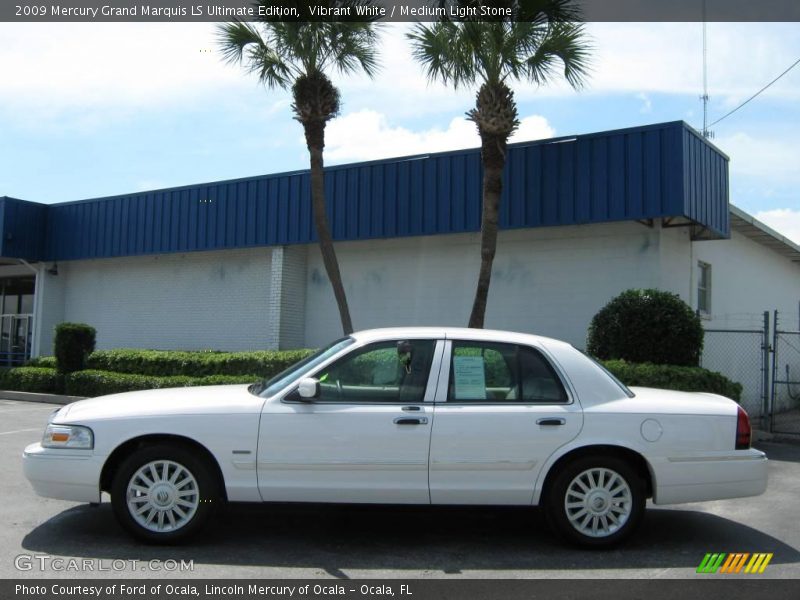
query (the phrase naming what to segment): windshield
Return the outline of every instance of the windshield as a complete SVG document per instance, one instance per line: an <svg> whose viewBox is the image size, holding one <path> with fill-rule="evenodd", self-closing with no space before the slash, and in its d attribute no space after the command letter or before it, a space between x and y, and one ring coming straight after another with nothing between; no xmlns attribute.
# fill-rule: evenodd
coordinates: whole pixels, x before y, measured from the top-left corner
<svg viewBox="0 0 800 600"><path fill-rule="evenodd" d="M275 394L291 382L300 378L312 370L318 365L356 341L350 337L345 337L337 340L313 354L287 368L270 379L256 384L250 388L251 393L264 397L268 397Z"/></svg>

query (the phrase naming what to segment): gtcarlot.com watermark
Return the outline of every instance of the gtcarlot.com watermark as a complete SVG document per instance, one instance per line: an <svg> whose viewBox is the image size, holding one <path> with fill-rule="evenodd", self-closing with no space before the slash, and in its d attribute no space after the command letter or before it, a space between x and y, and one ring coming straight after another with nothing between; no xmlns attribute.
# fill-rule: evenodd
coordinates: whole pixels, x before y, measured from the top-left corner
<svg viewBox="0 0 800 600"><path fill-rule="evenodd" d="M148 560L126 559L102 559L61 557L39 554L20 554L15 557L14 566L19 571L62 572L123 572L140 571L163 572L194 572L193 560L156 559Z"/></svg>

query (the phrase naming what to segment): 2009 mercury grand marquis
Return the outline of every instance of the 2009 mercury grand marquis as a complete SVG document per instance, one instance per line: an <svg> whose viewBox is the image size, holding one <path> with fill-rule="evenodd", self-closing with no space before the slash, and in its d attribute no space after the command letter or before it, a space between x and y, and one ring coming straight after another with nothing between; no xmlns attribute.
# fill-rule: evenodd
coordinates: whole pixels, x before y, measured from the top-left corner
<svg viewBox="0 0 800 600"><path fill-rule="evenodd" d="M364 331L338 340L266 382L258 384L142 391L85 400L63 407L52 415L42 441L24 449L24 472L40 496L95 503L108 491L117 519L132 534L147 541L174 542L198 531L220 501L542 505L553 527L568 540L593 547L615 544L630 534L642 518L646 497L662 504L751 496L763 493L767 483L767 461L764 453L750 448L750 425L746 413L733 401L717 395L625 387L598 364L568 344L551 339L516 333L454 328L407 328Z"/></svg>

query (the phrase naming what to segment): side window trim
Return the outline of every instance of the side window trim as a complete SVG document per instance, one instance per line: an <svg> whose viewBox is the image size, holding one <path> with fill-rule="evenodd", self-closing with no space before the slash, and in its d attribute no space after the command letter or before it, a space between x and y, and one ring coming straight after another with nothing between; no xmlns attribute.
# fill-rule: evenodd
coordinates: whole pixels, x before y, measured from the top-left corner
<svg viewBox="0 0 800 600"><path fill-rule="evenodd" d="M442 371L439 377L435 403L457 406L565 406L574 404L574 396L572 387L561 368L550 354L543 348L536 345L512 342L497 342L489 340L460 339L446 340L442 362ZM484 343L507 344L530 349L539 354L549 367L564 391L567 400L560 402L535 402L479 400L449 400L449 389L450 373L452 366L453 341L461 343L471 343L480 344Z"/></svg>
<svg viewBox="0 0 800 600"><path fill-rule="evenodd" d="M442 378L442 371L447 369L444 357L446 355L449 342L440 339L435 341L435 345L433 357L431 364L426 387L422 403L434 403L439 393L439 388Z"/></svg>

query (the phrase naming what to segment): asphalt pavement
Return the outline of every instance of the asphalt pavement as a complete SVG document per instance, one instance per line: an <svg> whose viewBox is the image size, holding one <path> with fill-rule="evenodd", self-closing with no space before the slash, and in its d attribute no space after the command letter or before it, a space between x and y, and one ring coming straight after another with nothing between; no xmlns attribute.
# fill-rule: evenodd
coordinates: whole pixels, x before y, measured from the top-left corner
<svg viewBox="0 0 800 600"><path fill-rule="evenodd" d="M0 537L0 578L155 578L307 578L666 578L711 577L695 573L706 552L775 553L762 578L800 578L800 444L759 443L770 459L769 490L761 497L649 508L641 528L627 544L611 551L586 551L563 545L549 530L538 509L289 505L230 505L224 508L210 527L188 545L158 548L134 542L116 524L107 499L98 507L37 497L23 476L21 458L23 447L39 439L53 405L0 400L0 479L3 483Z"/></svg>

